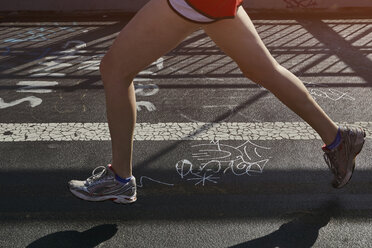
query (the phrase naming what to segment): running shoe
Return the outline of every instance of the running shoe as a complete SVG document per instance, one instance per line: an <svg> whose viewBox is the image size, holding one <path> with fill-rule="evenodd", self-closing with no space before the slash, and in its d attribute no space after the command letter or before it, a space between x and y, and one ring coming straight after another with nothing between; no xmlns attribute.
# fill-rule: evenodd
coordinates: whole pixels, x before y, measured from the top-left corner
<svg viewBox="0 0 372 248"><path fill-rule="evenodd" d="M70 191L72 192L72 194L81 199L89 201L100 201L111 200L117 203L123 203L121 204L131 203L136 201L136 179L132 176L129 182L125 183L126 184L120 182L115 179L115 174L111 168L111 164L106 166L100 166L94 169L91 176L84 181L76 180L72 180L68 183Z"/></svg>
<svg viewBox="0 0 372 248"><path fill-rule="evenodd" d="M340 127L341 141L339 145L333 149L329 149L324 146L322 148L324 152L324 157L325 161L333 174L334 174L334 178L331 185L335 188L340 188L347 184L351 178L355 167L355 159L362 149L363 145L365 141L365 131L359 128Z"/></svg>

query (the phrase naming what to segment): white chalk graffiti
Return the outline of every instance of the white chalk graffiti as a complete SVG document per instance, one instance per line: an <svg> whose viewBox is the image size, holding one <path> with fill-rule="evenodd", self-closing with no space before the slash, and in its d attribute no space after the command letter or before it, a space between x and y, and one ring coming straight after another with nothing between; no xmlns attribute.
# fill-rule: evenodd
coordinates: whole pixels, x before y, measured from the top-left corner
<svg viewBox="0 0 372 248"><path fill-rule="evenodd" d="M155 95L159 92L159 88L157 85L153 84L147 84L145 85L140 83L135 85L135 94L138 96L142 96L147 97ZM141 111L143 107L147 109L147 111L151 112L156 110L156 106L152 103L148 101L137 101L137 111ZM156 65L157 69L159 70L163 69L164 65L164 59L161 57L151 64L152 65ZM144 70L139 73L139 75L156 75L156 72L155 72L148 70ZM135 82L143 82L152 81L152 79L150 78L138 78L138 77L133 80Z"/></svg>
<svg viewBox="0 0 372 248"><path fill-rule="evenodd" d="M159 92L159 88L157 85L153 84L143 85L145 84L138 84L136 85L135 86L135 94L138 96L144 96L146 97L155 95ZM156 106L152 103L148 101L137 101L137 111L141 111L143 109L140 107L145 107L147 110L151 112L156 110Z"/></svg>
<svg viewBox="0 0 372 248"><path fill-rule="evenodd" d="M24 102L29 102L30 107L35 107L41 104L42 103L42 99L33 96L29 96L21 99L15 100L11 102L6 103L1 97L0 100L0 109L3 109L15 106Z"/></svg>
<svg viewBox="0 0 372 248"><path fill-rule="evenodd" d="M158 93L159 91L159 87L155 84L146 84L148 85L140 84L136 84L135 89L135 94L138 96L152 96Z"/></svg>
<svg viewBox="0 0 372 248"><path fill-rule="evenodd" d="M143 109L140 107L144 107L150 112L155 111L156 109L155 105L153 103L146 101L137 101L137 111L141 111Z"/></svg>
<svg viewBox="0 0 372 248"><path fill-rule="evenodd" d="M58 85L58 82L52 81L20 81L17 85L25 86L20 88L17 92L24 93L49 93L53 91L51 89L47 89L43 88L46 87ZM15 106L24 102L29 102L30 107L34 108L42 103L42 99L38 97L33 96L29 96L21 99L15 100L11 102L6 103L1 97L0 100L0 109L3 109Z"/></svg>
<svg viewBox="0 0 372 248"><path fill-rule="evenodd" d="M45 89L45 87L48 87L58 85L58 82L52 81L21 81L16 84L22 86L24 86L19 89L15 92L24 93L48 93L52 92L52 89ZM0 109L3 109L15 106L20 104L24 102L29 102L30 107L34 108L42 103L42 99L38 97L32 96L28 96L30 97L27 97L12 101L7 103L1 98L0 99Z"/></svg>
<svg viewBox="0 0 372 248"><path fill-rule="evenodd" d="M191 146L199 148L198 152L192 154L193 159L198 161L198 165L195 165L187 159L184 159L176 163L176 170L182 179L186 179L188 181L196 181L195 185L200 184L204 186L207 182L217 183L221 176L229 171L231 171L235 176L250 175L253 173L262 173L265 166L269 162L270 158L263 158L263 155L259 153L259 150L269 150L270 148L257 145L250 141L246 141L241 145L236 147L222 144L218 141L213 141L209 143Z"/></svg>
<svg viewBox="0 0 372 248"><path fill-rule="evenodd" d="M221 168L221 163L218 161L210 161L203 166L199 166L199 168L194 168L193 164L188 160L187 159L183 159L176 164L176 169L177 173L181 176L182 179L186 179L188 175L192 178L187 178L188 181L193 180L194 180L198 181L194 184L197 185L201 183L204 186L206 182L218 183L217 182L216 180L220 178L215 176L215 175L220 172ZM215 168L212 167L214 166Z"/></svg>
<svg viewBox="0 0 372 248"><path fill-rule="evenodd" d="M158 180L156 180L146 176L141 176L139 182L137 183L137 187L138 187L142 188L143 186L143 180L146 179L153 182L164 185L169 186L174 186L174 184L173 184L162 182Z"/></svg>
<svg viewBox="0 0 372 248"><path fill-rule="evenodd" d="M318 84L306 82L303 84L308 88L309 92L313 97L316 100L317 97L328 99L334 101L346 100L355 101L355 98L354 98L347 93L339 91L340 90L330 89L324 89L326 86ZM317 88L314 87L319 87Z"/></svg>

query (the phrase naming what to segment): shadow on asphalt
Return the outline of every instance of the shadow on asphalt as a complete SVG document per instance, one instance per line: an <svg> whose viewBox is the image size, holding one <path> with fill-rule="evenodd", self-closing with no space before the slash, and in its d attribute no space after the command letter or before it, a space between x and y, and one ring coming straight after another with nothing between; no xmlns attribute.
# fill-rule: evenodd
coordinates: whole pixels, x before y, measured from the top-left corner
<svg viewBox="0 0 372 248"><path fill-rule="evenodd" d="M322 227L326 226L338 210L337 202L329 202L327 206L323 209L317 212L312 212L304 213L299 216L293 220L289 222L284 224L276 231L265 236L230 247L231 248L258 248L256 247L265 248L290 248L299 247L304 248L313 247L319 235L319 231Z"/></svg>
<svg viewBox="0 0 372 248"><path fill-rule="evenodd" d="M107 224L96 226L83 232L73 231L63 231L50 234L43 237L33 242L26 247L29 248L51 248L49 247L58 248L72 247L87 248L95 247L98 245L112 238L116 233L118 229L115 224Z"/></svg>
<svg viewBox="0 0 372 248"><path fill-rule="evenodd" d="M371 171L355 172L351 183L341 190L334 190L329 184L329 174L324 171L280 171L274 170L266 171L264 176L257 176L237 178L232 176L224 178L218 185L197 186L189 182L182 182L174 175L175 171L146 171L148 175L158 178L165 178L173 183L180 182L172 186L161 185L149 180L143 182L143 187L138 189L138 199L136 203L128 205L116 204L110 201L93 203L81 200L74 197L67 188L67 181L73 178L85 178L91 171L28 171L4 172L0 173L2 203L0 205L1 216L0 221L85 220L125 221L148 220L175 220L196 219L200 220L227 219L240 219L273 218L288 213L307 210L319 210L329 201L338 202L341 216L360 218L371 216L372 201L370 197L372 190L369 179L372 175ZM285 228L292 227L296 221Z"/></svg>

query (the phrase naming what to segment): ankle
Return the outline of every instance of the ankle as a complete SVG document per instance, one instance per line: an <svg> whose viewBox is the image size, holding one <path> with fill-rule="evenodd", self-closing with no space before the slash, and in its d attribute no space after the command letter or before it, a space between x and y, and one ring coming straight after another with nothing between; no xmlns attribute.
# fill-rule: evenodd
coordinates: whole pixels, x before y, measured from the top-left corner
<svg viewBox="0 0 372 248"><path fill-rule="evenodd" d="M326 129L322 130L322 132L319 132L321 138L325 145L329 145L333 143L333 142L337 136L339 128L337 125L332 126L334 127L330 127Z"/></svg>
<svg viewBox="0 0 372 248"><path fill-rule="evenodd" d="M121 169L116 167L112 164L110 164L109 167L115 174L116 175L120 177L121 178L128 178L132 177L132 173L131 170L127 171L125 170L121 170Z"/></svg>
<svg viewBox="0 0 372 248"><path fill-rule="evenodd" d="M340 127L339 129L338 127L336 135L334 136L333 140L332 140L327 143L325 143L325 147L329 149L333 149L338 146L339 143L340 145L341 139Z"/></svg>

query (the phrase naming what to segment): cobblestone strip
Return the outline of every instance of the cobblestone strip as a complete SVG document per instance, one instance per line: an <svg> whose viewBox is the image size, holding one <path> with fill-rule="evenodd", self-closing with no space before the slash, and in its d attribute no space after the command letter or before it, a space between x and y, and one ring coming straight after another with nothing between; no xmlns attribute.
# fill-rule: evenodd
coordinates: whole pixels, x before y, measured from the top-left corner
<svg viewBox="0 0 372 248"><path fill-rule="evenodd" d="M226 122L222 123L176 123L171 122L154 124L148 123L138 123L135 132L135 140L169 141L182 140L280 140L284 139L293 140L304 140L321 139L318 135L310 126L303 122L268 122L256 123L234 122L230 123ZM106 141L110 140L109 132L107 123L0 123L0 142L46 141ZM356 122L354 123L338 123L342 125L363 127L367 133L367 138L371 138L372 134L372 122Z"/></svg>

